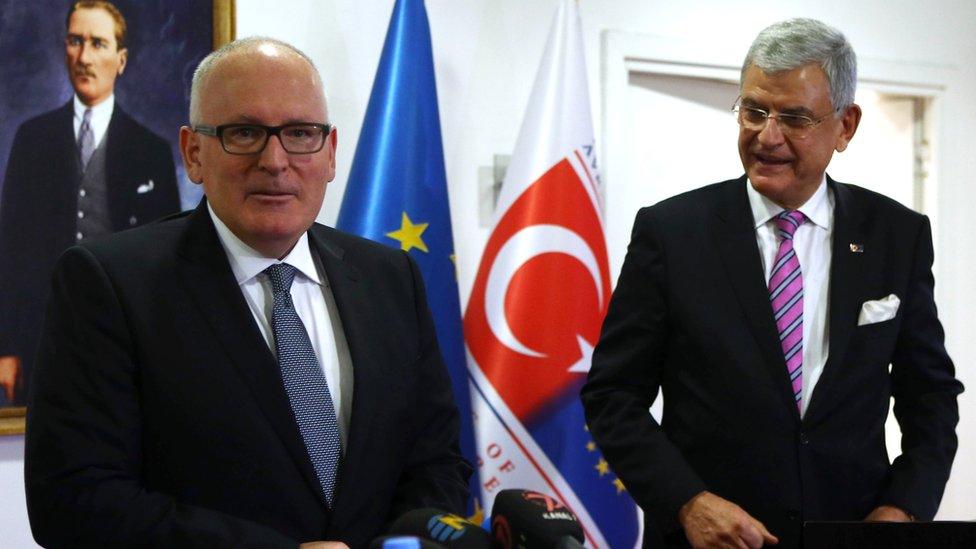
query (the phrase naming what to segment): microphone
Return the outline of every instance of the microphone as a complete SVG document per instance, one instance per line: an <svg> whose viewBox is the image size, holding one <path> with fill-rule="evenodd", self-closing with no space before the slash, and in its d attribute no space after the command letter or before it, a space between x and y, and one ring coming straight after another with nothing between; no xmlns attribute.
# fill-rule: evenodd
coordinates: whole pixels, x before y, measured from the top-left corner
<svg viewBox="0 0 976 549"><path fill-rule="evenodd" d="M375 539L369 544L369 549L445 549L443 545L424 539L413 536L401 536L394 535L390 536L384 536Z"/></svg>
<svg viewBox="0 0 976 549"><path fill-rule="evenodd" d="M424 540L430 540L438 543L447 549L493 549L497 547L491 535L476 524L462 517L440 510L432 508L425 508L408 512L395 521L391 527L389 533L404 536L415 536Z"/></svg>
<svg viewBox="0 0 976 549"><path fill-rule="evenodd" d="M506 549L568 549L581 548L584 540L583 529L576 516L558 500L550 496L529 490L506 489L499 492L494 501L491 514L492 531L496 539Z"/></svg>

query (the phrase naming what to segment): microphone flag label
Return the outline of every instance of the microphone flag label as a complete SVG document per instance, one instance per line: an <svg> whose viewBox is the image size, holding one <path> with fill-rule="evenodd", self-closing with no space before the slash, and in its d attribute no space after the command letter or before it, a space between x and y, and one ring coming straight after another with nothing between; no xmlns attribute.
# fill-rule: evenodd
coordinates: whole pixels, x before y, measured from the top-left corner
<svg viewBox="0 0 976 549"><path fill-rule="evenodd" d="M621 481L612 473L586 429L579 392L587 374L611 293L606 242L603 229L602 190L596 159L580 20L575 1L563 0L556 14L508 171L500 193L493 230L486 245L464 317L464 330L472 379L472 397L481 488L487 510L500 490L510 488L527 489L554 496L579 518L589 547L636 547L640 542L640 514Z"/></svg>
<svg viewBox="0 0 976 549"><path fill-rule="evenodd" d="M454 541L461 537L465 532L466 526L476 526L460 517L456 515L448 514L441 514L433 517L429 520L427 525L428 531L432 539L443 542Z"/></svg>

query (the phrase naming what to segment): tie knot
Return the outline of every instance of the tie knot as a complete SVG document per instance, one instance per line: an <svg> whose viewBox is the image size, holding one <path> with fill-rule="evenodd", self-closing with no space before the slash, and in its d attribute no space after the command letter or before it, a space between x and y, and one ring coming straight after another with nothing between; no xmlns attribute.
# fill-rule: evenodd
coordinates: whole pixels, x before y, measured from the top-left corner
<svg viewBox="0 0 976 549"><path fill-rule="evenodd" d="M272 286L273 293L289 292L296 273L296 268L286 263L279 263L270 266L263 271L268 276Z"/></svg>
<svg viewBox="0 0 976 549"><path fill-rule="evenodd" d="M804 222L806 218L804 214L797 210L785 210L776 216L776 224L780 234L783 239L792 239L797 228Z"/></svg>
<svg viewBox="0 0 976 549"><path fill-rule="evenodd" d="M83 116L83 124L89 124L92 117L92 108L88 108L84 111Z"/></svg>

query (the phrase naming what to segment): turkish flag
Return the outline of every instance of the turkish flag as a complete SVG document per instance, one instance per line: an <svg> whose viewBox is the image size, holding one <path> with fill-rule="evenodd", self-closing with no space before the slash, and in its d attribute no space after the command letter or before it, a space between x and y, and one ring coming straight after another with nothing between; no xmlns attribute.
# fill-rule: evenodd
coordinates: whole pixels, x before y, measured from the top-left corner
<svg viewBox="0 0 976 549"><path fill-rule="evenodd" d="M464 328L469 350L487 378L518 418L525 423L565 392L578 390L577 382L588 370L593 347L597 340L610 293L607 253L601 219L594 199L596 187L578 151L571 151L569 157L560 160L522 193L500 219L487 244L467 309Z"/></svg>
<svg viewBox="0 0 976 549"><path fill-rule="evenodd" d="M588 547L633 547L639 543L640 521L634 502L626 495L624 485L612 472L587 431L578 392L586 377L610 298L611 285L603 223L601 182L596 158L578 5L572 0L562 0L556 14L497 205L493 230L488 239L464 315L464 329L472 386L472 403L485 508L490 508L496 493L507 488L535 490L561 501L579 518Z"/></svg>

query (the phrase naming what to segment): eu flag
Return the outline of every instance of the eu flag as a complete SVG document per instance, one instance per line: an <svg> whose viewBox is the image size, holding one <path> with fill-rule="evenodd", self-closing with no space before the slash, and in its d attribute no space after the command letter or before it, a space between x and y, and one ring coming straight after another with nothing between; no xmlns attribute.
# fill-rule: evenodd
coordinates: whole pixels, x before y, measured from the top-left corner
<svg viewBox="0 0 976 549"><path fill-rule="evenodd" d="M418 263L424 278L441 351L453 382L453 388L462 420L461 443L464 456L474 464L476 459L469 391L469 379L464 348L449 204L448 200L429 25L423 0L397 0L394 8L338 218L336 228L405 250ZM471 493L476 496L481 491L476 473L471 480Z"/></svg>

